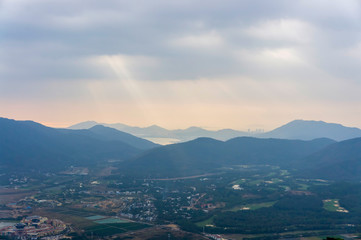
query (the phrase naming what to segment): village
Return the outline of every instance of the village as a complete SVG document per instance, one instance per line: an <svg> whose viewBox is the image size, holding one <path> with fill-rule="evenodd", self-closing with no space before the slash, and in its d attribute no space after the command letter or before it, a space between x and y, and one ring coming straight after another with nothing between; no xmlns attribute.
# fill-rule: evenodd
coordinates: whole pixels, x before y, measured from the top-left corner
<svg viewBox="0 0 361 240"><path fill-rule="evenodd" d="M309 204L310 209L317 208L317 214L321 211L343 214L354 214L351 210L344 206L338 195L329 195L319 198L314 191L318 189L326 188L332 183L319 179L294 179L288 172L273 166L240 166L232 170L206 176L200 176L172 179L147 179L131 178L113 175L99 176L90 173L86 174L78 168L76 172L55 174L44 173L31 176L8 176L0 191L1 197L0 208L1 236L21 236L25 239L38 239L81 236L87 238L97 236L104 239L113 236L127 236L131 234L144 234L151 229L176 236L180 233L199 234L207 239L227 239L230 231L258 231L263 226L259 226L257 221L249 222L248 229L243 230L241 222L236 225L228 225L227 219L234 218L235 214L247 214L251 212L257 216L263 216L265 211L284 211L285 206ZM357 226L352 220L340 226L338 231L353 231ZM303 235L311 234L306 231Z"/></svg>

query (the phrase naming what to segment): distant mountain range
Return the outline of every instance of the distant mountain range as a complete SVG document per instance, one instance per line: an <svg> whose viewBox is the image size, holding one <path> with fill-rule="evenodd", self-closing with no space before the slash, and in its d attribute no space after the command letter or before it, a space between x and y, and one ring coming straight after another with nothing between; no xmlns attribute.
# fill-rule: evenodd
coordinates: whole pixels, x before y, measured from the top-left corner
<svg viewBox="0 0 361 240"><path fill-rule="evenodd" d="M229 129L225 129L216 131L211 131L196 127L191 127L186 129L168 130L155 125L145 128L137 127L133 127L118 123L114 124L99 123L92 121L80 123L72 126L68 129L86 129L100 124L106 126L114 128L118 130L126 132L139 137L151 140L162 144L169 143L183 142L195 139L201 137L207 137L219 140L224 141L237 137L246 136L251 136L261 138L274 138L287 139L310 140L318 138L329 138L338 141L346 140L352 138L361 137L361 129L342 126L343 125L332 123L328 123L321 121L317 121L295 120L271 131L265 133L253 132L246 132Z"/></svg>
<svg viewBox="0 0 361 240"><path fill-rule="evenodd" d="M60 171L73 166L81 166L93 168L100 166L116 166L119 174L143 177L172 177L193 175L216 172L242 165L275 165L292 171L300 177L333 179L338 180L361 180L361 137L337 142L328 138L319 138L311 140L299 140L270 138L238 137L226 141L222 141L210 138L200 138L187 142L162 146L115 129L99 125L88 124L89 129L74 130L70 129L58 129L47 127L31 121L17 121L4 118L0 118L0 168L15 171L43 170L48 171ZM263 137L275 136L280 137L310 138L321 135L336 138L354 137L360 130L356 128L349 128L336 124L330 124L322 122L296 120L270 132L262 134ZM204 129L192 128L185 130L176 130L185 135L203 132L205 135ZM147 129L165 133L167 130L154 126ZM141 132L143 128L135 128Z"/></svg>
<svg viewBox="0 0 361 240"><path fill-rule="evenodd" d="M340 124L331 123L327 123L322 121L315 121L295 120L271 131L260 135L260 137L267 138L295 139L307 140L311 140L317 138L323 137L333 139L337 141L341 141L358 137L361 137L361 129L349 127L346 127Z"/></svg>
<svg viewBox="0 0 361 240"><path fill-rule="evenodd" d="M162 144L165 144L183 142L193 140L200 137L207 137L212 138L223 141L228 140L235 137L244 136L249 136L249 133L230 129L225 129L217 131L212 131L206 130L202 128L196 127L190 127L186 129L169 130L155 125L143 128L130 126L124 124L118 123L111 124L105 123L99 123L92 121L87 121L70 126L69 129L87 129L92 127L96 125L101 125L117 129L118 130L146 139Z"/></svg>
<svg viewBox="0 0 361 240"><path fill-rule="evenodd" d="M128 159L143 151L157 146L156 144L129 134L120 132L114 129L108 128L101 126L95 126L87 130L80 130L58 129L50 128L31 121L17 121L4 118L0 118L0 165L13 168L21 169L25 168L32 169L62 169L70 165L91 166L102 161L113 160L123 160Z"/></svg>

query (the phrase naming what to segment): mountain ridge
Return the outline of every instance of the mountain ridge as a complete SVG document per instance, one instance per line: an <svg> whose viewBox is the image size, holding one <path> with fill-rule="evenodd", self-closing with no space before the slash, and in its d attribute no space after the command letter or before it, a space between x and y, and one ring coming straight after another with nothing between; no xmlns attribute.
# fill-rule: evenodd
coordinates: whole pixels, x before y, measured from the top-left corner
<svg viewBox="0 0 361 240"><path fill-rule="evenodd" d="M159 146L150 142L111 128L98 125L88 129L75 130L51 128L32 121L18 121L4 118L0 118L0 167L6 166L16 171L20 170L41 169L45 171L52 170L58 171L71 166L80 166L89 167L107 163L110 159L118 169L118 173L123 174L141 175L143 177L173 177L221 171L225 168L231 168L241 165L272 165L299 172L301 177L306 177L342 180L361 180L361 137L338 142L327 138L319 138L311 140L303 140L272 138L238 137L225 141L204 137L181 143ZM196 127L190 130L198 130Z"/></svg>
<svg viewBox="0 0 361 240"><path fill-rule="evenodd" d="M100 137L89 130L75 130L51 128L32 121L20 121L4 118L0 118L0 152L1 160L0 165L12 168L55 170L56 169L63 169L68 166L73 165L92 165L111 159L124 160L139 154L142 150L127 143L119 139L104 139L104 135Z"/></svg>
<svg viewBox="0 0 361 240"><path fill-rule="evenodd" d="M189 141L201 137L208 137L224 141L237 137L248 136L263 138L299 139L300 140L310 140L324 137L340 141L357 137L361 137L361 129L353 127L348 127L335 123L328 123L323 121L307 120L302 120L298 119L285 124L268 132L263 133L255 132L248 132L230 129L224 129L213 131L208 130L198 127L193 126L185 129L170 130L154 125L145 128L128 126L124 124L114 124L98 123L105 126L112 127L117 129L140 137L152 139L157 138L170 138L175 139L179 142ZM83 124L77 124L69 127L72 128L87 127L90 123L94 124L95 122L88 121Z"/></svg>
<svg viewBox="0 0 361 240"><path fill-rule="evenodd" d="M324 138L310 141L277 139L267 139L248 137L239 137L224 142L210 138L200 138L187 142L168 145L153 149L139 155L133 159L121 163L119 167L129 173L138 174L149 175L149 177L172 177L186 175L194 175L207 173L234 165L245 165L249 164L254 165L262 164L285 166L289 166L292 162L303 158L335 142L334 140Z"/></svg>
<svg viewBox="0 0 361 240"><path fill-rule="evenodd" d="M320 178L324 178L334 180L354 180L361 181L361 138L355 138L332 144L321 150L312 154L301 161L295 163L294 167L295 167L301 170L301 175L309 177Z"/></svg>
<svg viewBox="0 0 361 240"><path fill-rule="evenodd" d="M315 136L322 137L330 138L339 141L350 139L358 137L361 137L361 129L353 127L346 127L340 124L334 123L327 123L323 121L307 120L294 120L271 131L265 133L260 136L268 138L267 137L288 139L295 138L305 140L311 140L315 138Z"/></svg>

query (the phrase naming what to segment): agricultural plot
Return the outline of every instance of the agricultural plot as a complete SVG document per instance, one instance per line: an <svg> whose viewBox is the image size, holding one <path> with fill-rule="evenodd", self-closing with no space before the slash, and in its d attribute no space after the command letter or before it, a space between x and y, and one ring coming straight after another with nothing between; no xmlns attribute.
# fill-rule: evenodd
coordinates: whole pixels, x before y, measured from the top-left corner
<svg viewBox="0 0 361 240"><path fill-rule="evenodd" d="M234 207L228 211L232 211L235 212L241 210L256 210L261 208L265 208L273 206L276 202L277 201L271 201L273 202L268 202L252 204L243 205Z"/></svg>
<svg viewBox="0 0 361 240"><path fill-rule="evenodd" d="M335 212L339 212L348 213L349 211L344 208L340 206L339 201L338 199L325 199L327 200L323 200L323 208L328 211Z"/></svg>
<svg viewBox="0 0 361 240"><path fill-rule="evenodd" d="M283 179L275 178L270 179L272 180L266 181L265 180L266 183L271 184L277 184L285 181L281 180Z"/></svg>
<svg viewBox="0 0 361 240"><path fill-rule="evenodd" d="M235 185L240 185L246 182L246 179L238 179L240 180L233 181L232 184Z"/></svg>
<svg viewBox="0 0 361 240"><path fill-rule="evenodd" d="M92 235L100 237L110 236L116 234L124 233L128 231L131 231L143 229L149 227L150 225L138 223L103 215L95 215L90 212L84 211L79 211L71 209L66 209L62 210L58 209L51 209L53 210L46 213L46 214L42 213L43 215L52 216L62 220L73 225L78 230L82 229L86 235Z"/></svg>
<svg viewBox="0 0 361 240"><path fill-rule="evenodd" d="M149 225L132 222L127 222L129 223L122 223L102 224L95 224L84 229L86 234L88 235L103 236L108 236L116 234L125 233L123 232L138 230L143 229L149 227Z"/></svg>
<svg viewBox="0 0 361 240"><path fill-rule="evenodd" d="M121 219L115 218L105 218L107 219L103 219L95 221L96 223L101 224L106 224L121 223L129 223L129 221Z"/></svg>
<svg viewBox="0 0 361 240"><path fill-rule="evenodd" d="M92 216L86 217L86 219L91 220L98 220L106 218L107 217L99 215L96 215Z"/></svg>
<svg viewBox="0 0 361 240"><path fill-rule="evenodd" d="M298 190L303 190L304 191L308 190L309 186L309 185L302 183L298 183Z"/></svg>
<svg viewBox="0 0 361 240"><path fill-rule="evenodd" d="M212 217L203 221L196 223L197 226L200 227L208 226L213 225L213 221L214 217L213 215Z"/></svg>

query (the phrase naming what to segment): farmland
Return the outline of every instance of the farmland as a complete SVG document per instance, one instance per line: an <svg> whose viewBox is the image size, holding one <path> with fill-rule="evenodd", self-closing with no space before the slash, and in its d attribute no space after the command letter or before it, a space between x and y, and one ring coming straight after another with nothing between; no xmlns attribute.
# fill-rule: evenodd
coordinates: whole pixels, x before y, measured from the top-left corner
<svg viewBox="0 0 361 240"><path fill-rule="evenodd" d="M23 214L32 214L60 220L68 224L74 237L93 238L91 237L108 238L119 236L135 237L138 233L140 237L148 231L157 235L160 231L166 238L169 234L176 236L174 227L161 227L171 224L185 231L180 236L186 236L187 232L192 234L205 232L211 234L215 233L236 236L245 236L256 239L260 236L272 236L275 232L289 236L314 236L352 232L357 232L361 209L352 200L361 198L361 186L357 184L339 183L317 179L308 179L292 176L292 173L273 166L261 165L241 165L228 170L222 169L216 173L170 179L147 179L123 177L118 175L58 175L30 177L31 181L16 185L17 190L10 190L21 195L17 199L9 198L1 211L7 219L15 219ZM32 191L37 185L40 191Z"/></svg>

